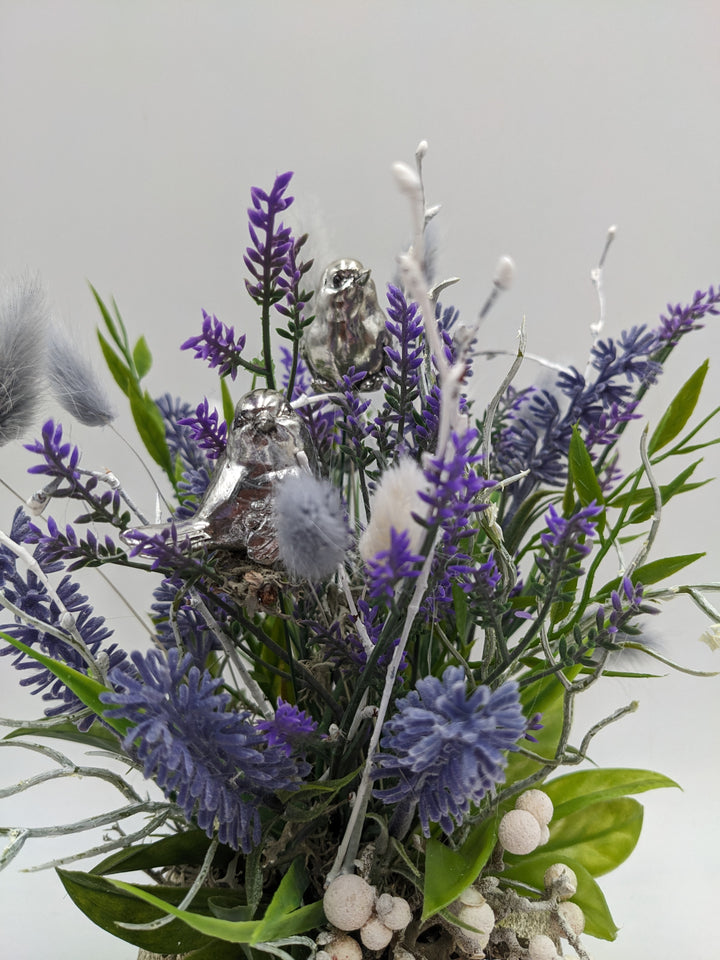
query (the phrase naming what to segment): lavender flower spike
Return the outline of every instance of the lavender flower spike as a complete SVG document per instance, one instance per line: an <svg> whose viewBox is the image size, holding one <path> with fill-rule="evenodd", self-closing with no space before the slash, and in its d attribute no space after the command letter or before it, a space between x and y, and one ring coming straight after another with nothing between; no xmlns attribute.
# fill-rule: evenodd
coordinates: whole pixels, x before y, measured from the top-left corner
<svg viewBox="0 0 720 960"><path fill-rule="evenodd" d="M266 733L249 723L249 712L228 710L230 695L216 693L223 680L191 665L191 655L180 658L177 649L171 649L166 657L159 651L132 654L138 677L125 670L114 670L109 677L117 690L100 695L102 700L112 707L105 715L124 718L132 724L122 746L131 753L136 753L143 764L145 777L153 777L168 798L172 797L188 817L211 837L217 828L219 842L248 853L260 840L259 807L265 797L278 790L293 790L310 767L301 760L289 760L286 741L270 742Z"/></svg>
<svg viewBox="0 0 720 960"><path fill-rule="evenodd" d="M0 447L19 438L32 422L41 394L39 386L43 381L45 354L45 339L48 316L44 293L37 278L19 278L4 283L0 289Z"/></svg>
<svg viewBox="0 0 720 960"><path fill-rule="evenodd" d="M430 822L438 822L445 833L452 834L456 824L461 825L472 804L478 804L490 789L505 779L506 751L517 749L517 741L525 736L528 726L519 702L517 683L511 680L492 692L488 686L479 686L469 692L463 668L450 666L440 679L430 676L418 681L415 689L397 703L397 713L385 724L381 743L382 751L376 754L375 779L397 779L394 786L374 790L374 796L390 804L417 805L424 836L430 836Z"/></svg>

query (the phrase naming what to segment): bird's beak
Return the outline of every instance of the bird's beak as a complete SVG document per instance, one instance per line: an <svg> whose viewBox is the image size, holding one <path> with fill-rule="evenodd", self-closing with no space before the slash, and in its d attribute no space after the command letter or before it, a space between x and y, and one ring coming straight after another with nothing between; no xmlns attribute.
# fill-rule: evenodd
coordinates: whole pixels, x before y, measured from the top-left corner
<svg viewBox="0 0 720 960"><path fill-rule="evenodd" d="M355 281L356 284L364 286L370 278L371 270L367 269L360 273L357 277Z"/></svg>

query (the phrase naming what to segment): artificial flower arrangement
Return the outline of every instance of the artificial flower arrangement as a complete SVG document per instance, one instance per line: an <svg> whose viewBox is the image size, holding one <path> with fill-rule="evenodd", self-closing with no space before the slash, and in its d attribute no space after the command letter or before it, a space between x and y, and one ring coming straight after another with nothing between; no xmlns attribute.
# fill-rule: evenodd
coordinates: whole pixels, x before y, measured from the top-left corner
<svg viewBox="0 0 720 960"><path fill-rule="evenodd" d="M122 795L121 805L87 823L110 828L100 846L52 864L75 904L102 928L152 954L218 959L267 955L341 960L476 957L552 960L569 948L586 959L585 935L613 940L617 930L597 879L627 859L639 837L643 809L633 795L674 782L644 769L564 769L589 759L594 736L637 706L633 702L579 735L572 729L574 699L604 676L649 676L618 655L628 648L667 662L644 638L640 622L664 599L685 592L711 617L707 640L717 644L720 616L697 586L663 584L701 555L650 556L664 505L699 485L687 457L712 442L699 436L713 414L691 423L708 363L692 374L652 431L645 429L635 464L620 461L618 441L679 341L720 309L720 292L697 293L689 306L671 306L657 329L636 328L602 340L602 302L586 371L556 366L553 386L517 389L512 384L525 352L525 337L487 409L476 410L468 393L480 321L466 325L439 299L452 282L432 278L426 226L439 209L425 205L422 143L414 167L397 163L394 171L411 209L414 238L383 301L361 262L342 258L328 265L312 292L305 241L282 222L291 173L251 193L247 291L258 310L263 349L250 358L232 327L205 313L201 333L181 345L219 370L222 406L150 396L143 383L152 363L146 338L132 339L117 308L93 290L103 321L98 336L109 371L128 400L144 447L173 494L151 523L114 475L94 469L50 419L30 449L43 484L0 536L0 594L4 664L48 704L43 720L13 723L3 742L39 752L57 767L3 791L6 796L64 774L102 777ZM28 428L40 377L46 377L64 411L88 425L107 425L114 417L104 386L86 359L54 335L42 370L31 366L44 331L41 291L32 280L7 286L0 321L0 442L12 442ZM153 577L152 649L132 652L133 637L113 635L81 590L76 571L116 565ZM143 773L156 787L154 800L108 766L78 767L48 740L77 742ZM4 825L3 866L40 830ZM481 319L512 280L512 261L502 257ZM61 497L77 503L75 523L60 527L51 506ZM103 855L89 873L67 868L69 859ZM144 870L151 882L128 884L118 876ZM656 472L678 463L662 484ZM601 295L602 259L593 279Z"/></svg>

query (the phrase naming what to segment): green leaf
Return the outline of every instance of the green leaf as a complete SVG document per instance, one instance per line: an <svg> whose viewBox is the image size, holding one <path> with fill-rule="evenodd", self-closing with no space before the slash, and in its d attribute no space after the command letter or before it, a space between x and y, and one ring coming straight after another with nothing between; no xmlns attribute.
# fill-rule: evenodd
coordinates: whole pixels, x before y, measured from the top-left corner
<svg viewBox="0 0 720 960"><path fill-rule="evenodd" d="M55 676L59 679L80 699L82 703L98 715L102 716L107 708L98 697L100 693L108 691L107 687L92 678L29 647L20 641L0 631L1 638L44 666ZM123 737L131 725L128 721L119 719L103 718L108 725Z"/></svg>
<svg viewBox="0 0 720 960"><path fill-rule="evenodd" d="M119 387L125 395L129 395L130 385L132 382L132 375L127 365L123 362L103 335L98 329L97 334L101 349L107 365L111 374Z"/></svg>
<svg viewBox="0 0 720 960"><path fill-rule="evenodd" d="M94 866L89 872L94 875L104 876L109 874L145 870L180 865L199 865L203 862L210 840L204 832L198 829L193 829L182 833L162 838L154 842L142 844L116 851ZM218 863L220 856L219 849L214 862Z"/></svg>
<svg viewBox="0 0 720 960"><path fill-rule="evenodd" d="M221 378L220 382L221 386L221 390L223 413L225 421L229 428L233 422L234 418L234 404L228 387L225 378Z"/></svg>
<svg viewBox="0 0 720 960"><path fill-rule="evenodd" d="M550 838L543 848L543 852L552 853L559 862L568 856L583 865L592 876L599 876L613 870L631 854L637 843L641 831L643 816L643 806L637 801L626 796L590 804L563 818L550 822Z"/></svg>
<svg viewBox="0 0 720 960"><path fill-rule="evenodd" d="M133 352L133 358L138 380L141 380L150 371L152 364L152 356L144 336L141 336L136 343Z"/></svg>
<svg viewBox="0 0 720 960"><path fill-rule="evenodd" d="M705 551L693 554L673 556L652 561L637 568L633 575L633 581L647 586L663 580L673 575L688 565L705 556ZM596 599L600 600L610 596L611 592L620 588L622 577L617 577L602 586L596 595Z"/></svg>
<svg viewBox="0 0 720 960"><path fill-rule="evenodd" d="M262 919L257 921L230 921L181 910L151 894L144 888L135 886L116 880L108 881L120 890L124 890L182 920L194 930L209 936L232 943L254 944L302 934L318 926L323 917L322 900L303 906L299 906L308 880L301 859L297 857L281 881Z"/></svg>
<svg viewBox="0 0 720 960"><path fill-rule="evenodd" d="M457 851L430 837L426 846L423 907L422 921L436 914L458 897L460 893L476 880L493 850L496 840L495 821L485 821L473 827L468 837Z"/></svg>
<svg viewBox="0 0 720 960"><path fill-rule="evenodd" d="M58 869L57 873L71 899L86 916L103 929L125 941L154 953L182 953L208 945L211 935L190 928L178 920L154 930L130 930L117 926L117 922L130 923L147 923L171 911L166 902L178 904L188 891L180 887L164 887L160 886L132 888L132 893L121 889L119 882L80 872ZM194 909L209 911L207 906L208 896L217 896L217 889L204 888L199 891L193 902ZM135 895L137 889L147 893L151 889L162 894L164 900L151 894L154 905L149 906Z"/></svg>
<svg viewBox="0 0 720 960"><path fill-rule="evenodd" d="M582 507L588 506L593 501L600 506L604 504L604 497L590 457L577 425L575 424L569 446L568 456L570 473ZM604 523L604 513L598 516L598 528L601 532Z"/></svg>
<svg viewBox="0 0 720 960"><path fill-rule="evenodd" d="M663 415L648 444L648 452L651 456L677 436L690 418L697 404L709 366L709 361L707 358L679 390Z"/></svg>
<svg viewBox="0 0 720 960"><path fill-rule="evenodd" d="M573 772L544 783L542 789L551 799L554 807L553 822L563 818L587 806L600 801L644 792L655 789L679 786L675 781L659 773L643 769L625 768L609 768Z"/></svg>
<svg viewBox="0 0 720 960"><path fill-rule="evenodd" d="M532 752L549 759L554 758L562 729L564 688L556 676L548 676L527 685L521 693L521 702L524 714L528 719L536 713L541 713L542 729L533 734L538 742L531 745ZM537 761L513 752L509 757L506 772L506 782L509 786L536 772L539 766ZM572 681L580 671L580 666L575 666L564 671L567 678Z"/></svg>
<svg viewBox="0 0 720 960"><path fill-rule="evenodd" d="M504 878L527 884L540 890L543 889L545 871L556 862L563 862L576 873L578 884L577 893L571 898L583 911L585 918L585 931L588 935L607 940L615 940L618 929L613 919L604 896L597 882L581 863L569 857L558 858L557 854L546 853L544 847L535 853L519 858L517 863L506 867L502 875Z"/></svg>
<svg viewBox="0 0 720 960"><path fill-rule="evenodd" d="M141 394L137 388L133 385L130 390L129 395L131 409L136 426L143 443L151 457L162 467L172 482L174 478L174 473L172 461L165 437L165 428L161 413L148 393Z"/></svg>
<svg viewBox="0 0 720 960"><path fill-rule="evenodd" d="M123 339L107 307L97 291L92 284L89 284L91 291L102 316L106 326L113 340L120 349L123 350ZM121 325L121 331L123 330Z"/></svg>
<svg viewBox="0 0 720 960"><path fill-rule="evenodd" d="M133 885L114 879L109 879L104 882L140 900L157 908L163 913L168 913L182 920L190 929L207 937L211 937L233 943L251 943L262 921L232 922L213 917L178 909L172 902L173 897L168 897L168 892L175 893L179 888L165 888L157 887L153 889L162 891L164 899L157 896L144 887ZM217 889L212 892L217 896ZM123 934L116 934L127 939ZM156 916L154 911L152 919ZM180 890L183 894L187 891Z"/></svg>
<svg viewBox="0 0 720 960"><path fill-rule="evenodd" d="M1 739L10 740L20 737L44 737L62 740L68 742L75 742L97 750L116 753L125 756L124 752L120 746L117 736L112 733L103 725L97 722L87 731L81 731L70 721L50 725L46 724L38 724L37 726L17 728L11 731Z"/></svg>

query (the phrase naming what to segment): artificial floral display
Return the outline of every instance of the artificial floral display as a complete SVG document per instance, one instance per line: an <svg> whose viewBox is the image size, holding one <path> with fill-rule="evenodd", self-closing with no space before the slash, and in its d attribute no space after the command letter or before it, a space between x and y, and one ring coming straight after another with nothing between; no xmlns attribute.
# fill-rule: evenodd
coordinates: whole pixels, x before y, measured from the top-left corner
<svg viewBox="0 0 720 960"><path fill-rule="evenodd" d="M246 336L206 312L198 335L177 346L218 370L221 402L148 394L151 346L93 289L102 320L97 336L110 374L129 402L140 440L158 473L156 513L71 443L57 418L47 421L28 449L35 455L33 492L0 534L1 667L44 700L45 717L35 722L10 722L4 741L41 753L51 769L1 791L6 797L61 776L101 777L118 788L119 806L84 823L57 826L56 834L98 826L108 829L100 845L52 863L71 899L97 924L148 954L218 960L265 955L322 960L488 958L547 960L569 955L587 958L587 936L614 940L617 929L597 879L626 860L641 833L642 807L634 795L675 783L649 770L582 768L597 733L637 707L634 701L583 732L572 728L575 697L606 676L647 677L664 657L645 639L644 622L669 597L686 593L712 620L704 639L719 646L720 615L705 595L714 585L667 584L702 554L656 557L652 551L665 505L699 486L697 451L717 441L702 432L713 417L695 414L708 363L691 374L658 423L645 429L635 458L619 441L682 339L720 311L720 289L696 293L688 306L670 306L658 324L603 337L602 264L592 273L601 305L585 370L548 363L554 380L520 389L513 384L525 353L525 336L485 410L472 401L472 367L485 351L479 323L513 279L513 261L501 257L488 299L476 319L463 323L447 299L454 281L435 278L427 225L440 209L425 204L422 142L413 167L396 163L395 177L410 205L414 242L398 259L395 282L379 291L371 268L348 256L313 266L311 240L286 226L291 173L251 193L246 287L257 314L262 346L257 357L245 350ZM0 308L0 444L13 444L31 427L42 381L66 414L89 426L110 426L115 416L103 378L48 322L40 284L24 279L6 283ZM152 644L140 651L132 629L113 633L80 584L81 569L116 566L153 581ZM77 766L56 745L64 738L140 772L155 786L141 793L112 766ZM4 867L30 838L54 832L3 823ZM74 522L63 526L52 517L56 500L72 500ZM101 856L89 872L68 868L69 862ZM148 883L126 883L122 873L145 871Z"/></svg>

